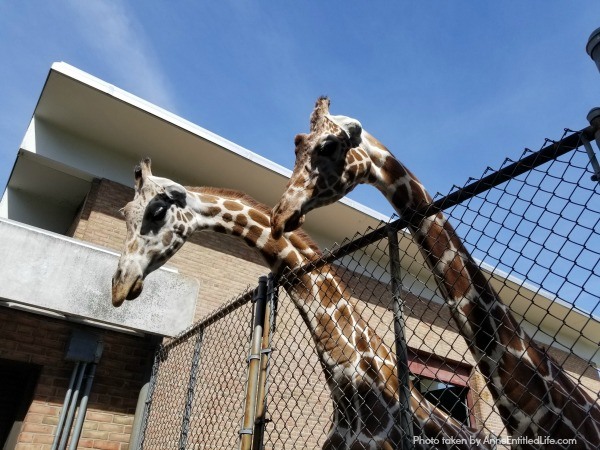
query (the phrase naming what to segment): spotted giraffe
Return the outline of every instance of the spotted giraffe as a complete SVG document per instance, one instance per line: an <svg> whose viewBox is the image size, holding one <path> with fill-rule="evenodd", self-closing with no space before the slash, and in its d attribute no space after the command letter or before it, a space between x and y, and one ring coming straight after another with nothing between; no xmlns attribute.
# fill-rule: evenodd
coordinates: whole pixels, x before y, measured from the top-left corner
<svg viewBox="0 0 600 450"><path fill-rule="evenodd" d="M346 286L338 276L333 266L328 265L318 270L308 270L290 278L285 287L311 333L331 392L334 406L333 423L323 448L329 450L380 449L400 448L401 430L396 426L399 403L397 368L395 355L360 316ZM135 170L135 198L123 208L127 230L126 240L112 283L112 303L118 307L126 300L133 300L142 292L144 278L166 262L195 231L207 230L237 236L260 253L274 273L284 273L318 259L323 255L310 238L300 230L284 234L275 240L271 234L269 218L270 210L244 194L235 191L211 188L185 188L171 180L152 176L150 159L145 159ZM453 449L490 448L481 432L464 426L425 400L411 384L410 389L410 403L414 419L413 424L414 434L423 438L416 441L416 449Z"/></svg>
<svg viewBox="0 0 600 450"><path fill-rule="evenodd" d="M432 199L418 179L376 139L365 131L357 120L348 117L329 115L329 99L320 97L310 118L310 133L295 136L296 163L286 189L271 215L272 232L275 238L300 226L309 211L335 202L360 184L371 184L381 192L401 217L407 220L409 228L419 246L458 327L486 380L504 424L513 438L513 447L517 449L559 448L563 446L532 443L534 438L576 439L578 445L567 448L597 449L600 444L600 406L542 349L528 336L501 300L467 250L442 212L426 216L418 213L431 205Z"/></svg>

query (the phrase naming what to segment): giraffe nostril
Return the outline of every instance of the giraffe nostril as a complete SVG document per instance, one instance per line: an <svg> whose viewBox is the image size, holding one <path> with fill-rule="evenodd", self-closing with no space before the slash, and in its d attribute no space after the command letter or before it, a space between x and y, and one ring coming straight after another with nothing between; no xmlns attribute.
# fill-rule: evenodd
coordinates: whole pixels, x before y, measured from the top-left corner
<svg viewBox="0 0 600 450"><path fill-rule="evenodd" d="M121 277L122 272L121 269L117 269L115 273L112 278L112 285L114 286L118 281Z"/></svg>

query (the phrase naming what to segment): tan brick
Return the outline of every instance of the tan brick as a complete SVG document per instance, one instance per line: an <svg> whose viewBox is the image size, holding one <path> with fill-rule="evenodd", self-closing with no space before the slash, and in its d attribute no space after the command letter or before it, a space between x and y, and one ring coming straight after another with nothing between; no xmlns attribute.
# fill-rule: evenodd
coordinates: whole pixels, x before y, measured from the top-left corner
<svg viewBox="0 0 600 450"><path fill-rule="evenodd" d="M86 419L83 424L82 429L87 430L97 430L99 425L99 423L94 421L90 421L87 419L87 415L86 414Z"/></svg>
<svg viewBox="0 0 600 450"><path fill-rule="evenodd" d="M85 438L97 440L108 440L109 436L109 432L104 431L90 430L83 430L81 436Z"/></svg>
<svg viewBox="0 0 600 450"><path fill-rule="evenodd" d="M91 421L101 422L105 422L109 423L113 421L113 415L111 414L98 412L96 411L88 411L86 415L86 420Z"/></svg>
<svg viewBox="0 0 600 450"><path fill-rule="evenodd" d="M109 440L113 441L124 442L129 442L130 438L130 434L118 433L110 433Z"/></svg>
<svg viewBox="0 0 600 450"><path fill-rule="evenodd" d="M17 443L15 447L15 450L43 450L43 444L34 444L24 443L26 444L21 443Z"/></svg>
<svg viewBox="0 0 600 450"><path fill-rule="evenodd" d="M27 432L29 432L37 434L51 434L55 428L52 426L34 423L30 423L26 421L23 426L22 431Z"/></svg>
<svg viewBox="0 0 600 450"><path fill-rule="evenodd" d="M44 424L49 425L57 426L58 424L59 418L54 416L44 416L41 422Z"/></svg>
<svg viewBox="0 0 600 450"><path fill-rule="evenodd" d="M114 415L113 419L113 423L125 425L132 425L134 420L134 416L130 415Z"/></svg>
<svg viewBox="0 0 600 450"><path fill-rule="evenodd" d="M98 424L98 431L106 431L119 433L123 433L124 431L124 425L117 424L113 423L102 423Z"/></svg>
<svg viewBox="0 0 600 450"><path fill-rule="evenodd" d="M45 420L47 416L40 414L36 414L29 412L27 415L27 422L30 423L44 423L44 418Z"/></svg>
<svg viewBox="0 0 600 450"><path fill-rule="evenodd" d="M35 443L48 444L52 444L54 439L54 436L50 435L44 435L38 434L33 437L33 442Z"/></svg>
<svg viewBox="0 0 600 450"><path fill-rule="evenodd" d="M93 447L91 447L95 449L106 450L120 450L121 444L120 442L108 441L94 441Z"/></svg>
<svg viewBox="0 0 600 450"><path fill-rule="evenodd" d="M29 443L33 442L33 438L35 435L34 433L26 432L21 432L19 436L19 442L25 443Z"/></svg>

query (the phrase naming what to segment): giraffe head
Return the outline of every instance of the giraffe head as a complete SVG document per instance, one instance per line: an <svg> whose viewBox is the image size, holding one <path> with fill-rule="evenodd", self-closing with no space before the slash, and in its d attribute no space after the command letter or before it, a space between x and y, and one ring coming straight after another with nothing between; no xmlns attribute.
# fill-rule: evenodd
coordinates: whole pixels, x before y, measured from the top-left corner
<svg viewBox="0 0 600 450"><path fill-rule="evenodd" d="M298 134L295 138L295 148L296 160L292 176L280 201L273 210L271 216L272 233L276 239L285 232L297 229L303 222L305 214L314 209L337 201L361 182L363 177L367 176L370 169L365 153L360 147L362 140L362 126L357 120L343 116L333 116L329 114L329 99L321 96L316 102L315 108L311 115L309 134Z"/></svg>
<svg viewBox="0 0 600 450"><path fill-rule="evenodd" d="M180 248L195 228L195 218L190 205L197 200L189 195L184 187L168 179L152 176L150 159L146 157L135 169L135 197L122 210L126 222L127 236L117 269L112 280L112 304L119 307L125 300L133 300L141 294L144 280L147 275L161 266Z"/></svg>

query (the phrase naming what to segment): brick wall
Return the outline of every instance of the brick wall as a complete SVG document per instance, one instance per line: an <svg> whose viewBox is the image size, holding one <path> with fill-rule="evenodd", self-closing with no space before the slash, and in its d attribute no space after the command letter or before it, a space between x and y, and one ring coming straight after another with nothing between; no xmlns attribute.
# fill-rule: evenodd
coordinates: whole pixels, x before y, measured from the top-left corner
<svg viewBox="0 0 600 450"><path fill-rule="evenodd" d="M56 430L60 412L69 383L74 364L63 360L71 329L87 329L83 326L57 319L2 307L0 311L0 322L2 326L0 337L0 358L38 365L41 370L33 395L33 400L25 417L16 450L43 450L50 449ZM153 346L149 340L141 337L87 327L100 335L104 343L103 355L98 365L88 404L88 409L80 441L79 448L88 448L110 450L124 450L128 447L138 395L144 381L144 375L153 352Z"/></svg>

